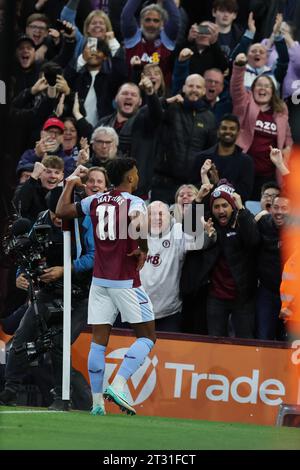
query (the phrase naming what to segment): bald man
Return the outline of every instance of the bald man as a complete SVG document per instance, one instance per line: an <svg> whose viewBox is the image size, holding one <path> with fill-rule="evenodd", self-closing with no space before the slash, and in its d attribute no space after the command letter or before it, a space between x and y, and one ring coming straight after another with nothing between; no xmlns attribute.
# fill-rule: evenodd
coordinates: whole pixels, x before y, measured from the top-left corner
<svg viewBox="0 0 300 470"><path fill-rule="evenodd" d="M244 84L247 89L250 89L253 82L258 75L267 75L271 77L276 87L279 88L279 84L283 82L287 71L289 60L289 55L286 43L284 37L280 34L280 30L282 18L278 17L273 27L273 38L278 57L277 61L269 66L267 65L268 57L268 52L265 46L258 42L253 44L253 41L256 36L256 27L252 12L250 12L248 20L248 28L243 35L238 45L232 53L231 58L233 61L239 53L246 53L248 61L244 80Z"/></svg>
<svg viewBox="0 0 300 470"><path fill-rule="evenodd" d="M141 282L144 288L151 300L155 316L155 326L157 331L182 332L182 302L179 293L179 286L182 268L187 251L202 249L202 243L196 243L194 238L184 233L183 232L181 223L178 223L171 217L168 206L161 201L155 201L148 206L148 251L146 261L140 273ZM204 242L204 243L208 243L207 236Z"/></svg>
<svg viewBox="0 0 300 470"><path fill-rule="evenodd" d="M168 100L166 108L164 112L162 128L152 186L152 193L151 197L152 201L159 199L169 204L173 204L176 191L180 185L190 183L195 180L193 170L197 157L201 151L206 149L213 145L216 141L216 124L214 115L209 108L209 105L203 98L205 94L205 80L200 74L192 74L186 78L181 94Z"/></svg>

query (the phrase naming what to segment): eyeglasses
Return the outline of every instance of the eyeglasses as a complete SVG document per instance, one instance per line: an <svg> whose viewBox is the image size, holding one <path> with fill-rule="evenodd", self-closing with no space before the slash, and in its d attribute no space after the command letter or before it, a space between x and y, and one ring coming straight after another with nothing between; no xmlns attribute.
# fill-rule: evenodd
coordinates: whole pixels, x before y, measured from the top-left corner
<svg viewBox="0 0 300 470"><path fill-rule="evenodd" d="M48 133L49 134L56 135L54 136L62 135L63 131L59 129L51 128L53 129L49 128L51 129L45 129L44 131Z"/></svg>
<svg viewBox="0 0 300 470"><path fill-rule="evenodd" d="M32 25L28 25L28 27L29 29L38 31L43 32L47 31L47 27L43 26Z"/></svg>
<svg viewBox="0 0 300 470"><path fill-rule="evenodd" d="M157 24L161 22L161 20L157 18L145 18L144 17L143 22L148 23L152 22Z"/></svg>
<svg viewBox="0 0 300 470"><path fill-rule="evenodd" d="M101 145L110 145L114 142L112 141L104 141L99 139L95 139L94 142Z"/></svg>

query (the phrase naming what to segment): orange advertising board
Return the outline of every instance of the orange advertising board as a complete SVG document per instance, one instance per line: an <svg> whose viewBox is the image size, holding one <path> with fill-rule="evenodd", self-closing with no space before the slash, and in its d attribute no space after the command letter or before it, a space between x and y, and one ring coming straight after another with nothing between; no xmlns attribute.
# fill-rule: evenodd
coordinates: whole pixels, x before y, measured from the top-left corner
<svg viewBox="0 0 300 470"><path fill-rule="evenodd" d="M140 415L186 418L219 421L251 423L269 425L275 425L279 404L284 403L296 404L300 402L299 385L296 372L297 362L300 356L300 342L292 349L224 344L217 342L209 342L168 339L158 339L153 350L141 368L130 379L126 392ZM133 342L134 338L113 334L107 348L104 387L113 379L127 349ZM87 361L91 338L91 333L82 333L72 348L72 360L74 367L80 370L88 380ZM118 412L110 402L107 406L109 412Z"/></svg>

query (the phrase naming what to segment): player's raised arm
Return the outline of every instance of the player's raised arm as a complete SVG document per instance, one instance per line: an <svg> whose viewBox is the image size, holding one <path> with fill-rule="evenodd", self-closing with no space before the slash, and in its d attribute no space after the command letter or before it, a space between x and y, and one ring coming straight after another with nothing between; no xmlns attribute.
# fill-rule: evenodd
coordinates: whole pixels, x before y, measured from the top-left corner
<svg viewBox="0 0 300 470"><path fill-rule="evenodd" d="M57 216L63 219L71 219L76 218L80 215L77 208L76 204L71 202L72 200L72 195L73 191L76 186L82 186L81 180L79 176L73 176L66 179L64 189L60 197L57 205L56 212Z"/></svg>

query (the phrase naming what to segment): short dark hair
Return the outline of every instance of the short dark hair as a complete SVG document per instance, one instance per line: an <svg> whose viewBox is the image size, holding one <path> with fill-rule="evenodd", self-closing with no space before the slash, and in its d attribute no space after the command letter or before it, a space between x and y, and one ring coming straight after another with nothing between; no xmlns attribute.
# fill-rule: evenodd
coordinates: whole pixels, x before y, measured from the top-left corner
<svg viewBox="0 0 300 470"><path fill-rule="evenodd" d="M288 200L289 202L290 200L290 196L284 191L282 191L277 194L279 195L274 196L272 203L273 204L275 200L275 199L279 198L283 198Z"/></svg>
<svg viewBox="0 0 300 470"><path fill-rule="evenodd" d="M106 167L108 177L111 183L115 186L119 186L123 182L125 174L136 166L137 166L136 160L132 158L117 157L109 161Z"/></svg>
<svg viewBox="0 0 300 470"><path fill-rule="evenodd" d="M232 13L237 13L238 11L238 4L236 0L214 0L212 7L212 10L228 11Z"/></svg>
<svg viewBox="0 0 300 470"><path fill-rule="evenodd" d="M264 183L261 188L261 195L268 189L273 188L278 189L276 190L280 191L280 187L276 181L270 181L265 183Z"/></svg>
<svg viewBox="0 0 300 470"><path fill-rule="evenodd" d="M123 83L121 84L123 85L120 85L117 91L116 96L118 95L118 94L124 86L129 86L133 87L137 89L140 97L141 97L141 90L137 84L133 82L125 82Z"/></svg>
<svg viewBox="0 0 300 470"><path fill-rule="evenodd" d="M61 75L63 74L63 70L61 66L56 63L56 62L49 61L44 63L43 63L40 69L40 73L44 73L44 75L50 74L57 75Z"/></svg>
<svg viewBox="0 0 300 470"><path fill-rule="evenodd" d="M223 121L228 121L235 122L237 125L239 130L240 128L240 123L238 117L236 115L229 113L227 113L223 115L220 121L219 128Z"/></svg>

